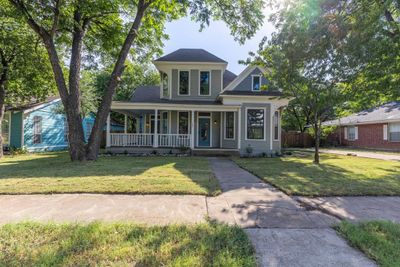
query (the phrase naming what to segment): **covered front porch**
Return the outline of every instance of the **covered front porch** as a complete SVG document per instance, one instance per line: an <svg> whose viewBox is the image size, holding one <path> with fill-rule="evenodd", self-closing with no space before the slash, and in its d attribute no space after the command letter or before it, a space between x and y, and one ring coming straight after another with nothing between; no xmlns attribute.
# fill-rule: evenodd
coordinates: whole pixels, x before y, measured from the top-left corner
<svg viewBox="0 0 400 267"><path fill-rule="evenodd" d="M240 121L240 107L236 106L209 105L165 104L155 104L151 106L140 103L113 102L112 111L117 112L124 115L125 120L123 133L114 133L110 131L109 123L107 123L106 141L106 147L116 150L122 149L130 151L153 148L161 149L181 149L202 150L228 150L236 151L240 149L240 134L237 129Z"/></svg>

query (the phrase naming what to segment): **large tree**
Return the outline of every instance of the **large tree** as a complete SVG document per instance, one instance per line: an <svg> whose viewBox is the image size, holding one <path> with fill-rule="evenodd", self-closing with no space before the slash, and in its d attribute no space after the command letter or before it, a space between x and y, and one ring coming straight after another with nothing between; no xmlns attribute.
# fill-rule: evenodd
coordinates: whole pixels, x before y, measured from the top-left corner
<svg viewBox="0 0 400 267"><path fill-rule="evenodd" d="M54 93L54 83L52 83L51 71L44 48L33 31L24 22L12 16L7 2L1 0L0 4L2 8L0 11L0 159L3 155L3 149L2 124L6 105L11 106L26 103L24 102L35 100L40 100L44 98L50 93Z"/></svg>
<svg viewBox="0 0 400 267"><path fill-rule="evenodd" d="M102 131L109 113L112 99L125 67L124 63L130 53L131 47L136 48L131 52L133 58L146 53L150 55L159 49L165 36L164 31L164 26L166 22L188 14L203 27L213 18L223 20L230 27L232 35L241 42L252 36L262 23L263 17L262 12L263 0L242 1L238 0L207 0L203 1L195 0L117 0L113 1L103 0L46 0L40 1L8 0L26 20L29 25L41 38L47 50L60 96L65 109L69 126L70 155L72 160L93 160L97 158ZM84 141L80 103L80 86L81 64L98 60L113 62L113 68L106 88L103 93L92 132L87 145ZM62 62L69 59L69 67L68 74L63 73Z"/></svg>

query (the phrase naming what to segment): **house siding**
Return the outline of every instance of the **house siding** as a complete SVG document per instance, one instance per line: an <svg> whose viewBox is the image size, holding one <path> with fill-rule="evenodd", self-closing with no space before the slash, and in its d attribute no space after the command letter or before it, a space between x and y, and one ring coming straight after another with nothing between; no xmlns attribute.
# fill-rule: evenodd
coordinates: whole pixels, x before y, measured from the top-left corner
<svg viewBox="0 0 400 267"><path fill-rule="evenodd" d="M233 88L233 91L252 91L252 75L261 75L263 74L261 70L259 68L255 68L251 73L240 82L237 86ZM261 79L261 84L262 86L267 84L268 82L268 81L263 75Z"/></svg>
<svg viewBox="0 0 400 267"><path fill-rule="evenodd" d="M383 149L400 151L400 142L394 142L387 140L383 140L383 128L386 123L381 123L377 124L372 124L356 125L358 128L358 140L345 140L345 133L344 126L340 127L341 137L341 144L345 146L364 148ZM388 137L389 139L389 132Z"/></svg>
<svg viewBox="0 0 400 267"><path fill-rule="evenodd" d="M209 70L211 75L210 84L210 96L204 96L199 94L199 76L200 70L194 69L189 70L190 72L189 82L190 86L189 91L191 95L178 95L179 85L179 71L181 70L176 69L172 69L171 86L172 93L171 95L171 99L176 100L215 100L218 96L222 89L222 70Z"/></svg>
<svg viewBox="0 0 400 267"><path fill-rule="evenodd" d="M247 154L246 148L250 146L253 150L253 155L258 155L262 153L271 153L271 104L261 104L247 103L243 103L241 111L241 123L240 127L241 135L241 141L240 139L241 145L240 154ZM247 115L246 108L262 108L266 109L264 119L265 129L264 136L265 136L264 140L246 140L246 127ZM276 147L276 151L280 151L280 147Z"/></svg>

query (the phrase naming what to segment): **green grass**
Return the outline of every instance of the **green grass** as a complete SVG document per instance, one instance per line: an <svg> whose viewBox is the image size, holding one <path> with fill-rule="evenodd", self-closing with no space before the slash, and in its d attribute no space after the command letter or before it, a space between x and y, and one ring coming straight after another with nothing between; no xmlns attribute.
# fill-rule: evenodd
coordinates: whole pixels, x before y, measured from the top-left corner
<svg viewBox="0 0 400 267"><path fill-rule="evenodd" d="M25 223L4 225L0 229L0 266L137 266L256 266L253 249L244 231L237 227L211 223L188 226L147 227L120 223L108 224L96 222L89 224L51 224Z"/></svg>
<svg viewBox="0 0 400 267"><path fill-rule="evenodd" d="M345 238L352 246L356 247L362 251L381 266L387 267L392 266L400 266L400 224L396 224L391 222L379 221L373 221L371 222L365 222L357 224L353 224L348 222L343 222L338 226L336 228L337 232Z"/></svg>
<svg viewBox="0 0 400 267"><path fill-rule="evenodd" d="M145 157L109 156L100 157L96 162L77 163L70 161L67 153L47 153L22 155L0 159L0 194L22 194L45 193L116 193L139 194L190 194L213 195L220 192L219 185L211 170L207 158L185 157Z"/></svg>
<svg viewBox="0 0 400 267"><path fill-rule="evenodd" d="M292 195L315 196L375 195L400 195L400 162L373 159L329 154L321 154L321 163L319 166L312 163L312 153L296 153L292 156L287 156L279 158L235 158L234 160L241 166L287 193Z"/></svg>

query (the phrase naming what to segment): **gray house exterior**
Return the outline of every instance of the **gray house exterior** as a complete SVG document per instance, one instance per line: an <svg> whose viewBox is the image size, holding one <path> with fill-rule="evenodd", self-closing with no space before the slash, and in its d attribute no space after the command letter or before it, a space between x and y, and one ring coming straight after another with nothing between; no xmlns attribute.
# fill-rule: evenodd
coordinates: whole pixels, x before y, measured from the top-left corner
<svg viewBox="0 0 400 267"><path fill-rule="evenodd" d="M130 152L150 150L168 151L185 147L190 148L194 153L202 151L221 152L229 152L239 154L257 154L279 152L281 148L281 111L287 104L289 99L283 98L280 91L270 91L262 89L268 82L263 75L264 70L256 66L250 66L237 76L227 69L227 62L202 49L181 49L155 60L154 64L160 73L161 84L153 86L144 86L136 88L130 101L113 101L111 110L125 115L125 127L124 133L112 133L107 126L107 149L116 152L128 151Z"/></svg>

